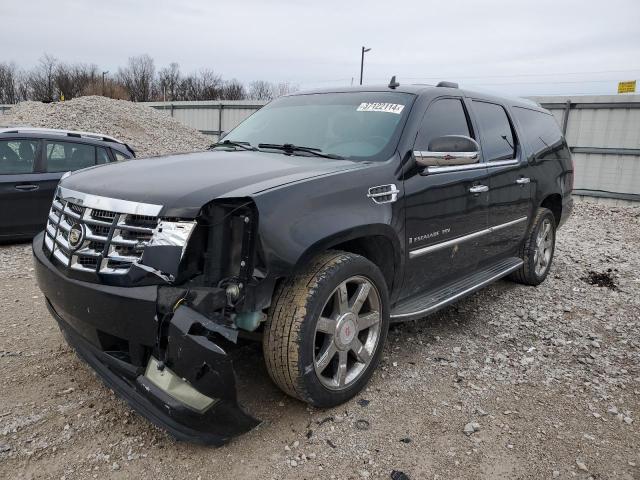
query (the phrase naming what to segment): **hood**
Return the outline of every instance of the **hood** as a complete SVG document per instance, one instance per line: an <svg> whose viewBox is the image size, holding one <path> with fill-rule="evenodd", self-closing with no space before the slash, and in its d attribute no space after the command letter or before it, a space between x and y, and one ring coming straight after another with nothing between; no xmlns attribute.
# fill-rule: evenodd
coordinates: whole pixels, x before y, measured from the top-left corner
<svg viewBox="0 0 640 480"><path fill-rule="evenodd" d="M203 152L133 160L91 168L74 173L62 181L61 185L72 190L113 198L160 205L164 206L161 216L195 217L203 205L216 198L251 196L260 192L289 183L348 169L359 168L363 163L344 160L335 160L318 157L295 156L275 153L244 151L208 151Z"/></svg>

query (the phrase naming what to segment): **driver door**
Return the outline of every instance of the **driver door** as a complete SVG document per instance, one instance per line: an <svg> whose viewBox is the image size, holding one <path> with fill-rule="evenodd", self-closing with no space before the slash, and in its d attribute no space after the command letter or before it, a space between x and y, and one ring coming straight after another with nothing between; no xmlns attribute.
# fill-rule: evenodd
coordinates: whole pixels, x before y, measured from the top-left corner
<svg viewBox="0 0 640 480"><path fill-rule="evenodd" d="M474 233L486 229L488 222L488 194L484 189L488 185L487 170L478 151L480 157L477 163L461 166L429 167L418 167L408 172L404 179L406 209L405 227L407 254L403 294L404 298L441 286L473 270L478 265L477 240L472 237ZM446 135L463 135L478 140L462 97L442 97L433 101L426 110L414 146L414 152L427 151L431 140Z"/></svg>

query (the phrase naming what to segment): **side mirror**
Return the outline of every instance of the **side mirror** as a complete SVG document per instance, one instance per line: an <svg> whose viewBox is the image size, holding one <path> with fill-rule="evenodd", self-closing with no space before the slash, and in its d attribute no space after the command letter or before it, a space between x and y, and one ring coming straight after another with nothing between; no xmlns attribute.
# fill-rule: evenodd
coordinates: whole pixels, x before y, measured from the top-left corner
<svg viewBox="0 0 640 480"><path fill-rule="evenodd" d="M418 165L427 167L432 166L436 167L465 165L478 163L480 147L476 141L470 137L459 135L448 135L432 139L428 146L428 151L413 151Z"/></svg>

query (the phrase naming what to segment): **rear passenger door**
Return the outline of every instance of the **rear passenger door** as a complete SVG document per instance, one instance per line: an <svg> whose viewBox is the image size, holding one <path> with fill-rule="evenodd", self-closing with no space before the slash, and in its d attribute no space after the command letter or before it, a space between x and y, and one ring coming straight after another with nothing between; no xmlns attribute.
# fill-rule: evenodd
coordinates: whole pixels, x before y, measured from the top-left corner
<svg viewBox="0 0 640 480"><path fill-rule="evenodd" d="M471 103L474 116L479 127L484 160L487 167L489 187L488 198L488 225L491 230L483 243L482 261L488 264L505 257L515 256L519 245L525 236L533 206L531 183L528 175L529 167L513 122L504 106L497 103L474 99Z"/></svg>
<svg viewBox="0 0 640 480"><path fill-rule="evenodd" d="M39 184L38 161L40 150L40 141L32 138L15 138L13 139L0 139L0 240L31 235L40 229L41 223L38 218L38 204Z"/></svg>
<svg viewBox="0 0 640 480"><path fill-rule="evenodd" d="M40 182L38 210L38 214L44 224L47 217L55 190L62 176L67 172L111 162L111 158L105 148L89 144L66 141L47 139L44 143L44 164L42 178Z"/></svg>

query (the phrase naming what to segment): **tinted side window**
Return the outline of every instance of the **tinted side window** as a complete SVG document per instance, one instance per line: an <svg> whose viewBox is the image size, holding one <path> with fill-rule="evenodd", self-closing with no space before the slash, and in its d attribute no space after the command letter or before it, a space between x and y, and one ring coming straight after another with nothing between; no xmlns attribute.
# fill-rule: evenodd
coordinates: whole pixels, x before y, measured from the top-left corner
<svg viewBox="0 0 640 480"><path fill-rule="evenodd" d="M516 150L516 144L510 122L503 107L499 105L480 101L473 101L473 108L479 124L482 136L482 150L486 162L511 159L515 158Z"/></svg>
<svg viewBox="0 0 640 480"><path fill-rule="evenodd" d="M34 165L38 143L38 141L28 140L17 140L0 140L0 174L16 174L29 173L33 172Z"/></svg>
<svg viewBox="0 0 640 480"><path fill-rule="evenodd" d="M55 172L72 171L95 165L96 161L96 156L95 147L90 145L67 142L56 142L46 141L47 168L47 172Z"/></svg>
<svg viewBox="0 0 640 480"><path fill-rule="evenodd" d="M513 111L516 118L522 127L523 134L527 140L529 147L536 156L544 156L544 152L551 152L554 148L558 148L562 143L562 135L554 117L552 115L541 112L519 107L514 107Z"/></svg>
<svg viewBox="0 0 640 480"><path fill-rule="evenodd" d="M460 135L471 136L467 118L461 99L440 99L430 105L424 117L416 140L415 149L424 151L428 150L429 142L435 138L446 135Z"/></svg>
<svg viewBox="0 0 640 480"><path fill-rule="evenodd" d="M112 149L113 154L114 153L116 160L116 161L120 162L121 161L128 160L129 158L120 152Z"/></svg>
<svg viewBox="0 0 640 480"><path fill-rule="evenodd" d="M107 150L104 148L98 147L97 149L96 164L99 165L108 163L111 161L108 154Z"/></svg>

